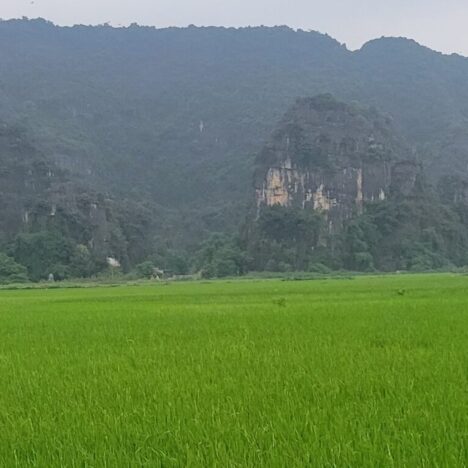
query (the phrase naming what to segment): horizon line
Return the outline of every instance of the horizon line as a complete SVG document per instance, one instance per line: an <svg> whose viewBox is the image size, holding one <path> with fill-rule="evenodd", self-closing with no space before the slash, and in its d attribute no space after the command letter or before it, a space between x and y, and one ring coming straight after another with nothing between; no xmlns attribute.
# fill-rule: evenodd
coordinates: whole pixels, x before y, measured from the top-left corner
<svg viewBox="0 0 468 468"><path fill-rule="evenodd" d="M4 18L0 16L0 23L4 22L17 21L31 22L40 21L59 28L90 27L88 28L99 27L106 27L117 30L136 28L144 28L156 30L182 29L204 29L204 28L241 30L248 29L259 29L263 28L268 29L288 29L295 32L300 32L308 34L318 34L322 36L327 37L335 41L350 52L357 52L362 50L367 45L375 41L389 39L404 40L415 44L420 47L441 55L449 57L455 56L461 58L468 59L468 55L464 55L457 52L445 52L434 49L419 42L413 38L405 36L383 36L371 38L365 42L358 48L351 48L344 42L342 42L326 32L319 31L311 28L307 29L299 27L295 27L285 24L268 25L260 24L256 25L236 26L214 25L203 25L191 23L183 26L170 25L166 26L159 26L152 24L142 24L137 22L117 23L110 21L103 23L90 23L86 24L82 23L65 24L61 24L49 19L42 17L29 17L25 16L17 17Z"/></svg>

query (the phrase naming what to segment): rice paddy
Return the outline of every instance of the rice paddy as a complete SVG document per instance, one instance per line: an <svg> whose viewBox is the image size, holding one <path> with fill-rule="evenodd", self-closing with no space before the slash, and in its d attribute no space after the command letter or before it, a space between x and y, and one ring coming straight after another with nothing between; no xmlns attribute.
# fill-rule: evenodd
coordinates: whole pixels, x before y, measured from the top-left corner
<svg viewBox="0 0 468 468"><path fill-rule="evenodd" d="M468 466L468 276L448 275L402 275L304 281L256 280L178 283L101 288L0 291L0 466L77 467L265 466L454 467Z"/></svg>

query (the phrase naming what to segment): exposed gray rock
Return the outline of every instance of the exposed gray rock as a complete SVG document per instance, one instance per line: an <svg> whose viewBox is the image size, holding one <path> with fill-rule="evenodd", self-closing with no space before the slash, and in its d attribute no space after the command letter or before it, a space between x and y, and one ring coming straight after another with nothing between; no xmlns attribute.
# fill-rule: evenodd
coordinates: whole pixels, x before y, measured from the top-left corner
<svg viewBox="0 0 468 468"><path fill-rule="evenodd" d="M272 137L258 157L255 176L255 191L257 216L263 206L280 205L313 210L323 213L330 233L338 233L346 219L362 212L365 203L384 199L394 196L410 196L414 189L421 169L414 159L411 151L394 132L391 119L372 109L365 109L358 106L337 101L330 95L321 95L313 98L299 99L283 118Z"/></svg>

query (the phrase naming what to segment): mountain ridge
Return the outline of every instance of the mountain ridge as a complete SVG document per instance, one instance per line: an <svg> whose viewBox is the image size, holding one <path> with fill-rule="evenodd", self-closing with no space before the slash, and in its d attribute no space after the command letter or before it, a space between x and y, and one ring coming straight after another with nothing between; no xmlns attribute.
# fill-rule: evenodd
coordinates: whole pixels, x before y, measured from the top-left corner
<svg viewBox="0 0 468 468"><path fill-rule="evenodd" d="M400 42L404 42L434 52L443 56L455 56L468 60L468 56L455 52L443 52L433 48L413 38L405 36L388 36L384 35L366 40L359 48L348 48L345 42L341 42L328 33L312 29L297 28L287 25L280 25L268 26L262 25L240 26L230 26L200 25L190 24L186 26L165 26L161 27L157 26L134 23L127 25L117 25L108 23L96 24L83 24L79 23L71 25L62 25L53 21L42 17L4 18L0 18L0 23L8 23L15 25L19 23L24 24L26 22L51 26L65 30L99 28L104 28L116 31L122 31L138 29L142 32L163 32L168 31L201 30L234 31L239 32L253 30L283 30L303 34L314 35L325 40L329 39L338 46L344 48L349 52L359 52L379 42L391 42L395 43Z"/></svg>
<svg viewBox="0 0 468 468"><path fill-rule="evenodd" d="M235 233L243 219L251 190L255 159L284 113L298 98L330 93L346 103L358 102L391 116L396 130L419 156L433 185L449 176L468 180L468 62L465 58L436 52L405 39L382 39L371 42L359 51L352 52L334 39L316 32L295 31L287 27L229 28L176 28L162 29L134 26L118 29L107 26L62 28L45 21L14 20L0 22L0 119L11 125L22 125L31 145L91 192L105 194L109 199L130 201L153 219L146 251L154 251L158 246L192 254L199 244L214 232ZM21 196L18 188L10 192L8 196ZM140 255L135 255L128 263L140 262Z"/></svg>

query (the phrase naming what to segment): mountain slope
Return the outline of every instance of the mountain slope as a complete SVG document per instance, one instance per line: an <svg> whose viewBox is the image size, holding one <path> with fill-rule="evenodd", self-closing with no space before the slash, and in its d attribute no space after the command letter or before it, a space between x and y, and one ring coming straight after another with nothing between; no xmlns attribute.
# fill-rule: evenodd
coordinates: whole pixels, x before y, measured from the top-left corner
<svg viewBox="0 0 468 468"><path fill-rule="evenodd" d="M393 125L405 138L425 167L429 179L435 183L443 176L467 177L468 168L468 58L440 54L406 39L378 39L367 44L359 51L352 53L332 38L314 32L294 31L288 28L172 28L160 30L135 26L117 29L106 26L62 28L41 20L0 21L0 117L9 125L19 124L26 129L31 145L71 179L91 192L108 194L110 198L131 200L138 205L156 210L149 236L171 248L191 248L213 231L235 232L244 215L249 198L255 157L286 109L299 97L330 93L347 102L357 101L377 108L393 118Z"/></svg>
<svg viewBox="0 0 468 468"><path fill-rule="evenodd" d="M250 261L249 270L297 270L343 268L355 270L407 270L431 269L466 264L468 243L466 184L459 185L452 180L444 182L442 194L427 185L424 171L402 137L397 135L389 118L369 108L344 103L327 94L310 98L298 99L281 120L271 138L257 158L256 167L254 209L244 231L244 240Z"/></svg>

